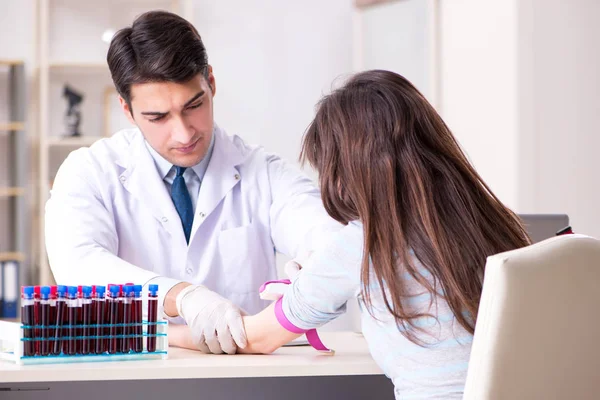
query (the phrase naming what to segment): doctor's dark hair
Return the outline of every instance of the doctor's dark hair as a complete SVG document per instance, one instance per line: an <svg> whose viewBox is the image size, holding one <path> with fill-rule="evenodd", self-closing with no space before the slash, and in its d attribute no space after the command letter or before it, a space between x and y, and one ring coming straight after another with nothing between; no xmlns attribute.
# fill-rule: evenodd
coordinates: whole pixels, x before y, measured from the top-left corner
<svg viewBox="0 0 600 400"><path fill-rule="evenodd" d="M131 27L124 28L118 31L111 41L107 55L107 59L113 82L118 92L131 108L131 86L135 84L153 82L168 82L185 83L201 72L208 80L208 59L206 50L199 34L193 25L183 18L175 14L164 11L149 11L136 18Z"/></svg>
<svg viewBox="0 0 600 400"><path fill-rule="evenodd" d="M361 270L362 293L371 314L370 281L374 280L381 287L385 304L403 335L414 343L423 344L416 333L426 331L415 323L417 318L436 315L411 311L407 287L401 277L410 275L431 294L432 305L436 294L442 294L461 326L473 334L481 293L487 256L529 245L530 240L518 217L496 197L470 164L447 126L421 93L402 76L388 71L374 70L356 74L343 86L321 100L315 117L304 136L301 157L302 162L308 161L318 172L324 206L331 217L344 224L354 220L362 221L364 237L364 251ZM413 255L422 266L414 261Z"/></svg>

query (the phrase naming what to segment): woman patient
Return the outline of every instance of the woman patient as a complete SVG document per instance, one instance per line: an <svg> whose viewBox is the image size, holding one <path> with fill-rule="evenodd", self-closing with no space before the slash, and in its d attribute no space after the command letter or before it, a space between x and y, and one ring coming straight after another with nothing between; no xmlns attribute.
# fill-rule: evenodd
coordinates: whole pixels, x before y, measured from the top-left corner
<svg viewBox="0 0 600 400"><path fill-rule="evenodd" d="M447 126L419 91L400 75L386 71L375 70L357 74L343 86L321 100L315 117L304 137L301 159L310 163L318 172L324 205L329 215L346 226L310 256L280 301L283 314L290 324L305 330L319 327L342 314L349 299L358 297L362 312L362 330L374 359L394 384L396 398L462 398L471 345L482 287L485 263L488 256L528 245L529 238L515 214L500 202L469 163ZM298 336L282 327L276 318L273 304L257 315L243 317L249 345L241 353L269 353ZM171 344L192 346L185 336L175 336Z"/></svg>

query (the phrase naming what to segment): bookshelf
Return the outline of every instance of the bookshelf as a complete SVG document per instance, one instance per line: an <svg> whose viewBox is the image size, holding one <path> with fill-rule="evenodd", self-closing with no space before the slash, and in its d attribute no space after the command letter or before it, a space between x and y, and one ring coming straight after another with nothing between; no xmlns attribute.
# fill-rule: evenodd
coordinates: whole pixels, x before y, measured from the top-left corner
<svg viewBox="0 0 600 400"><path fill-rule="evenodd" d="M30 249L28 216L27 211L27 179L28 173L26 169L29 161L25 119L26 95L26 85L25 64L23 60L9 59L0 59L0 74L3 80L7 81L7 92L0 95L6 99L7 112L0 124L0 134L2 141L7 143L0 156L7 169L6 181L0 182L0 203L3 213L0 217L0 223L6 235L2 235L0 246L0 262L15 261L19 263L18 272L15 276L17 282L0 282L4 286L4 290L18 293L18 286L26 282L31 261L27 255ZM16 285L9 288L5 285ZM0 317L4 310L0 309Z"/></svg>

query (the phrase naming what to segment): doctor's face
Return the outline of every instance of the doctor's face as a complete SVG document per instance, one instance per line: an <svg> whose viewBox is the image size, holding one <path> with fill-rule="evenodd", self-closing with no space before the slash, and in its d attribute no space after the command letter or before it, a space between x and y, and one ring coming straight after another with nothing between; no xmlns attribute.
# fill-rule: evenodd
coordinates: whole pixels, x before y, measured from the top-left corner
<svg viewBox="0 0 600 400"><path fill-rule="evenodd" d="M201 73L186 83L163 82L154 82L131 85L131 107L133 111L132 115L126 102L120 99L124 111L130 121L140 129L148 143L164 158L176 166L189 167L196 165L204 158L211 140L213 129L213 97L215 93L215 80L210 66L208 81Z"/></svg>

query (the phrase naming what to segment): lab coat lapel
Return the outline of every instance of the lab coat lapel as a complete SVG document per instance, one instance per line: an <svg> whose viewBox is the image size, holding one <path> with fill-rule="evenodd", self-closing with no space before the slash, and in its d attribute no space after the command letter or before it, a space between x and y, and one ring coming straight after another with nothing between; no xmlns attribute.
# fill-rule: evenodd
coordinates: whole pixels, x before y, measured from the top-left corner
<svg viewBox="0 0 600 400"><path fill-rule="evenodd" d="M244 156L240 150L232 143L232 139L226 136L225 132L215 126L215 142L212 156L202 182L196 207L196 212L192 229L190 242L198 229L202 224L231 190L242 179L236 166L243 162Z"/></svg>
<svg viewBox="0 0 600 400"><path fill-rule="evenodd" d="M119 178L122 185L145 206L150 210L152 214L170 234L174 236L181 235L182 240L185 241L185 239L180 219L165 185L158 172L153 159L146 147L143 136L140 131L133 140L130 146L131 151L127 152L126 159L118 161L125 169L121 174Z"/></svg>

